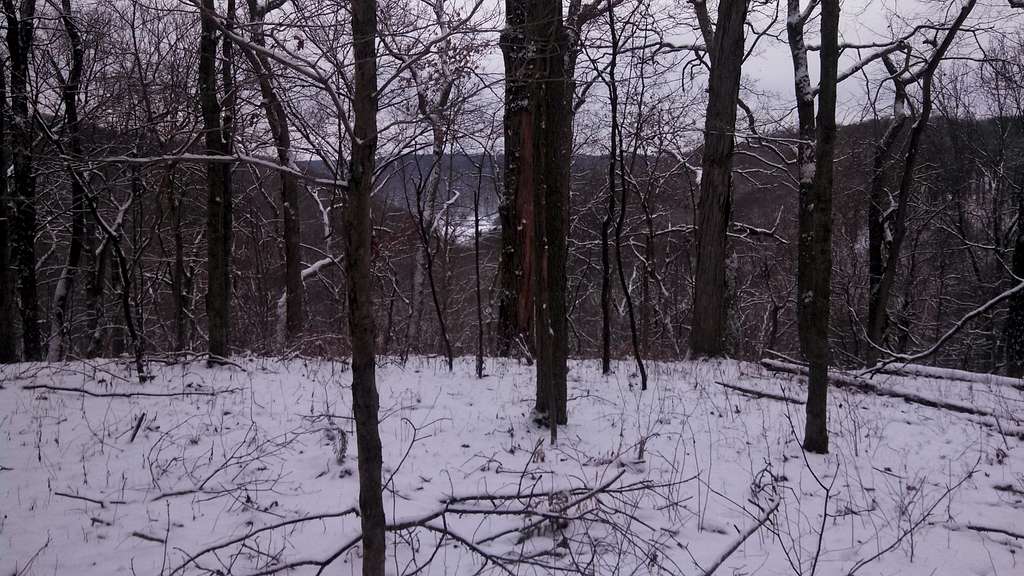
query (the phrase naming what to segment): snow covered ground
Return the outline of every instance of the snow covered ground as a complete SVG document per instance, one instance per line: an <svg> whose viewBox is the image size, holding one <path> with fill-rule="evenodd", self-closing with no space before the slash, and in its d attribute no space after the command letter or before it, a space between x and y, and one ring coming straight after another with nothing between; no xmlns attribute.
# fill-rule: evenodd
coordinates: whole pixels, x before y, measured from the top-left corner
<svg viewBox="0 0 1024 576"><path fill-rule="evenodd" d="M561 568L589 574L701 574L725 556L716 574L1024 575L1024 425L1024 391L1002 384L887 375L874 378L883 387L979 408L991 415L964 414L846 388L830 390L831 455L802 453L803 405L777 399L753 397L719 383L759 390L801 401L803 391L799 377L770 373L758 365L730 362L654 364L649 391L641 393L627 362L605 378L594 361L573 363L570 374L570 422L554 448L531 418L532 370L512 362L490 360L486 379L474 379L471 360L460 361L451 375L437 360L411 359L403 367L390 362L378 372L382 409L390 563L393 573L450 574L535 574ZM152 366L157 378L141 387L130 378L123 361L0 367L0 574L270 574L285 564L307 562L290 573L358 574L358 518L351 511L358 498L347 366L326 361L235 358L239 366L209 369L201 362Z"/></svg>

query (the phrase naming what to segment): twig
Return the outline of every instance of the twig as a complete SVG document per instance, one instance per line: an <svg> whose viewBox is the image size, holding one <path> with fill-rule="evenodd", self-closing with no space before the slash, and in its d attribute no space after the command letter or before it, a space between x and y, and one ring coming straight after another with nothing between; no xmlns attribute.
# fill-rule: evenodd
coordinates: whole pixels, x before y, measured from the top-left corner
<svg viewBox="0 0 1024 576"><path fill-rule="evenodd" d="M58 491L54 491L53 494L57 496L85 501L99 505L102 508L106 508L106 504L126 504L126 502L121 500L109 501L105 501L79 495Z"/></svg>
<svg viewBox="0 0 1024 576"><path fill-rule="evenodd" d="M157 543L166 544L166 540L165 539L143 533L135 531L131 533L131 536L144 540Z"/></svg>
<svg viewBox="0 0 1024 576"><path fill-rule="evenodd" d="M977 462L974 467L962 478L955 484L947 488L940 497L936 499L920 518L905 530L890 544L875 554L865 559L858 561L846 574L846 576L852 576L860 569L894 549L909 535L925 522L935 508L947 497L972 477L977 469Z"/></svg>
<svg viewBox="0 0 1024 576"><path fill-rule="evenodd" d="M146 412L142 412L138 418L136 423L134 427L130 438L129 443L133 443L146 417Z"/></svg>

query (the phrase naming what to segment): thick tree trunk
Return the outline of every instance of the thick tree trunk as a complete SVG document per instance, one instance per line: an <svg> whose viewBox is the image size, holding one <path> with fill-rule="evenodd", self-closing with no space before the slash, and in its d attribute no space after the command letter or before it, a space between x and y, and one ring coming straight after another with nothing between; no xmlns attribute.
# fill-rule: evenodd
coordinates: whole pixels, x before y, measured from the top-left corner
<svg viewBox="0 0 1024 576"><path fill-rule="evenodd" d="M557 435L557 424L566 424L567 368L566 269L568 225L569 182L572 118L567 65L570 42L568 32L563 23L561 2L554 0L531 0L527 36L532 56L531 68L530 105L532 113L534 176L534 248L536 256L534 275L535 345L538 357L536 407L538 412L547 414L554 442Z"/></svg>
<svg viewBox="0 0 1024 576"><path fill-rule="evenodd" d="M206 300L209 340L209 354L212 361L228 356L231 295L230 277L231 241L231 165L227 163L211 163L206 164L208 196L207 219L207 261L208 279ZM230 154L230 143L229 119L225 118L222 124L222 110L218 96L216 67L217 49L216 25L214 19L215 4L213 0L203 0L201 15L201 32L199 58L199 89L202 112L206 153L214 156Z"/></svg>
<svg viewBox="0 0 1024 576"><path fill-rule="evenodd" d="M15 282L12 272L11 259L11 211L9 205L8 179L0 176L0 325L7 327L0 331L0 364L17 362L17 346ZM0 175L6 175L9 169L8 124L6 74L0 73ZM7 69L7 60L0 60L0 67Z"/></svg>
<svg viewBox="0 0 1024 576"><path fill-rule="evenodd" d="M72 232L66 261L55 289L52 306L51 330L47 360L53 362L62 361L70 345L71 301L83 250L85 227L85 190L81 181L75 174L70 179L71 197ZM77 107L84 57L80 33L72 17L70 0L62 0L61 18L71 49L71 65L65 82L62 88L62 95L65 111L65 130L68 142L67 149L76 161L83 153Z"/></svg>
<svg viewBox="0 0 1024 576"><path fill-rule="evenodd" d="M697 257L694 288L693 325L690 336L690 350L696 356L719 356L725 354L727 232L731 216L732 189L731 174L737 106L744 52L744 29L748 5L746 0L721 1L718 8L718 19L711 48L711 72L705 123L697 233Z"/></svg>
<svg viewBox="0 0 1024 576"><path fill-rule="evenodd" d="M36 230L35 181L33 153L34 125L30 112L28 89L35 18L35 0L22 0L17 8L12 0L2 0L7 20L7 44L10 60L11 142L13 173L11 196L13 207L12 250L17 272L17 292L20 304L23 358L27 360L42 360L42 341L39 323L38 289L36 279L35 235Z"/></svg>
<svg viewBox="0 0 1024 576"><path fill-rule="evenodd" d="M535 213L533 205L535 164L534 159L534 113L530 101L528 34L526 29L529 0L506 0L506 25L500 41L505 67L504 155L503 196L499 205L499 215L501 226L501 250L499 267L497 353L502 356L516 355L520 352L533 353L532 323L533 319L533 288Z"/></svg>
<svg viewBox="0 0 1024 576"><path fill-rule="evenodd" d="M379 431L379 399L375 379L375 340L374 305L371 271L371 249L372 235L371 206L377 139L377 68L375 44L377 31L376 0L354 0L352 6L353 55L355 60L353 105L354 121L351 149L352 156L349 194L345 208L346 271L348 286L349 323L352 351L352 390L358 452L359 503L362 532L363 560L362 575L367 576L383 576L386 561L385 520L382 498L382 449Z"/></svg>

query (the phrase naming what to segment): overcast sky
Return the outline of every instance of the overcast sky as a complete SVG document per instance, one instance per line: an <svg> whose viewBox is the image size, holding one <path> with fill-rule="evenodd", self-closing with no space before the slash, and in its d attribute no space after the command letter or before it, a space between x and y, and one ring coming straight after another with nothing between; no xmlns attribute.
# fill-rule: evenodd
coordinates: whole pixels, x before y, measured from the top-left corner
<svg viewBox="0 0 1024 576"><path fill-rule="evenodd" d="M841 42L860 43L881 42L924 22L941 23L951 21L963 5L963 0L846 0L842 2L841 23ZM755 83L760 89L778 94L780 99L791 99L793 94L793 70L788 48L783 42L766 42L762 49L745 64L744 78ZM1020 26L1024 21L1024 10L1009 9L1007 0L980 0L967 25L1007 30ZM840 87L841 112L850 121L856 120L864 100L864 82L862 76L848 79ZM864 51L860 57L855 51L847 51L840 64L840 70L851 65L870 51ZM817 77L817 56L812 54L810 60L812 77ZM869 75L877 76L882 63L873 63L868 70ZM970 49L971 39L963 35L960 50ZM915 45L919 45L923 36L915 40ZM809 28L817 29L817 20Z"/></svg>

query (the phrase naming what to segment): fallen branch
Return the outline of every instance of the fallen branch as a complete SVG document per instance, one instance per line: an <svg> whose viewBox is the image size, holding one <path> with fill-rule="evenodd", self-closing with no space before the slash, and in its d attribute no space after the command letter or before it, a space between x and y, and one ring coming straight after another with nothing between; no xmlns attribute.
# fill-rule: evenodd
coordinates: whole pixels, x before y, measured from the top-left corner
<svg viewBox="0 0 1024 576"><path fill-rule="evenodd" d="M130 398L131 397L171 397L194 396L215 396L222 393L228 393L238 391L238 388L233 388L216 391L186 391L171 393L143 392L94 392L84 388L55 386L42 384L23 386L22 390L46 390L58 392L79 393L92 397Z"/></svg>
<svg viewBox="0 0 1024 576"><path fill-rule="evenodd" d="M242 542L261 533L296 524L308 521L320 520L341 517L357 513L356 508L351 508L342 511L295 518L262 527L235 538L220 543L214 544L190 556L187 560L170 572L168 576L173 576L186 568L199 558L207 554ZM278 567L274 570L280 570L284 567Z"/></svg>
<svg viewBox="0 0 1024 576"><path fill-rule="evenodd" d="M970 530L985 533L993 533L1005 535L1017 539L1024 539L1024 534L1015 532L1002 528L978 525L974 524L967 524L966 528Z"/></svg>
<svg viewBox="0 0 1024 576"><path fill-rule="evenodd" d="M771 516L779 507L781 500L774 503L755 523L745 529L730 546L726 548L716 561L703 572L703 576L711 576L744 542L769 520Z"/></svg>
<svg viewBox="0 0 1024 576"><path fill-rule="evenodd" d="M740 386L719 381L715 381L715 383L724 387L754 398L776 400L792 404L805 404L804 400L787 396Z"/></svg>

